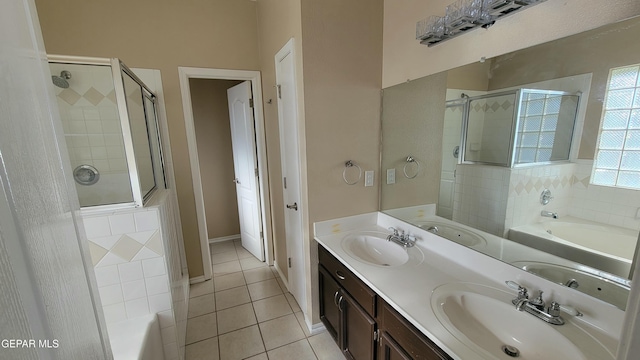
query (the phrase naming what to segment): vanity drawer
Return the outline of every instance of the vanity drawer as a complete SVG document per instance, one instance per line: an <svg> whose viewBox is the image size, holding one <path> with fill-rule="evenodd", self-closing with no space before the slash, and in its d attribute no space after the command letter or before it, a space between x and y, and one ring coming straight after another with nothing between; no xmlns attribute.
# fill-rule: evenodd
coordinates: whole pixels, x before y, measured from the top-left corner
<svg viewBox="0 0 640 360"><path fill-rule="evenodd" d="M319 262L336 281L339 284L346 290L371 317L376 317L376 293L373 291L359 279L338 260L323 247L318 244L319 252Z"/></svg>
<svg viewBox="0 0 640 360"><path fill-rule="evenodd" d="M448 355L411 324L402 316L393 309L387 303L380 299L378 307L380 313L378 319L379 326L382 332L388 334L402 350L414 360L445 360L452 359Z"/></svg>

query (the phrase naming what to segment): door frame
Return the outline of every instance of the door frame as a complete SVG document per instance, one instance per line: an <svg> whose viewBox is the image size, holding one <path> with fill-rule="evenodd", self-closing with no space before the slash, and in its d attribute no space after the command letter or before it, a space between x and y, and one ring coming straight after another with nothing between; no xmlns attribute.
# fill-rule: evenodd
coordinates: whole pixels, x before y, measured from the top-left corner
<svg viewBox="0 0 640 360"><path fill-rule="evenodd" d="M186 67L178 67L179 78L191 171L201 249L204 275L192 279L191 283L201 282L212 278L212 267L206 222L206 218L200 170L197 147L196 136L189 79L231 80L250 81L253 95L257 156L258 164L262 225L265 254L265 260L270 266L273 262L273 253L270 198L268 178L266 143L266 131L264 121L261 78L260 71L219 69Z"/></svg>

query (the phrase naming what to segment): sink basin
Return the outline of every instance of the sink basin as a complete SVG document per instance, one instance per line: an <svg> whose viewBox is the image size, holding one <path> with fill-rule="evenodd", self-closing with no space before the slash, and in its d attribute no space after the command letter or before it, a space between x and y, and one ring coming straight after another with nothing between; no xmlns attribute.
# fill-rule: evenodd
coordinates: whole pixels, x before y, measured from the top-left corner
<svg viewBox="0 0 640 360"><path fill-rule="evenodd" d="M458 340L484 358L491 359L510 359L515 358L506 352L519 352L518 359L595 359L599 360L614 359L615 345L609 349L598 340L594 329L585 329L568 315L563 315L566 321L565 325L557 326L548 324L525 312L517 311L511 301L515 297L515 293L477 284L461 283L452 283L439 286L432 293L431 306L439 322ZM603 338L604 342L610 342Z"/></svg>
<svg viewBox="0 0 640 360"><path fill-rule="evenodd" d="M472 247L480 245L486 245L486 241L482 236L457 226L441 222L431 221L419 221L416 225L425 230L429 231L447 239L468 247ZM438 230L436 233L428 229L435 226Z"/></svg>
<svg viewBox="0 0 640 360"><path fill-rule="evenodd" d="M388 234L377 232L362 232L348 235L342 240L342 248L348 255L359 261L372 265L389 267L393 267L403 265L410 261L419 263L422 262L423 256L422 251L415 247L409 248L405 248L397 244L386 239Z"/></svg>
<svg viewBox="0 0 640 360"><path fill-rule="evenodd" d="M524 270L565 286L569 286L587 294L610 303L621 309L625 309L630 289L630 281L626 279L622 279L610 274L604 273L592 268L577 264L577 268L569 267L545 262L527 261L518 261L511 264Z"/></svg>

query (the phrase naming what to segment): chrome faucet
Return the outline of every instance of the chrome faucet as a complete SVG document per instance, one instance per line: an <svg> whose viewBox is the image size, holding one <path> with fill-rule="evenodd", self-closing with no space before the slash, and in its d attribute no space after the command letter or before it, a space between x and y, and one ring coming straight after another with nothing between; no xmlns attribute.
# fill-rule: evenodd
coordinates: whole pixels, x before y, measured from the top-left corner
<svg viewBox="0 0 640 360"><path fill-rule="evenodd" d="M540 291L537 297L533 299L529 299L528 293L527 289L512 281L506 281L505 283L511 288L518 291L518 295L512 301L518 311L524 311L544 321L553 325L562 325L566 322L564 320L560 315L561 311L573 316L582 316L584 315L574 308L569 306L562 305L554 301L547 307L542 297L543 291Z"/></svg>
<svg viewBox="0 0 640 360"><path fill-rule="evenodd" d="M426 230L433 233L434 234L438 234L438 232L439 230L437 226L431 226L426 229Z"/></svg>
<svg viewBox="0 0 640 360"><path fill-rule="evenodd" d="M399 230L393 227L389 227L388 230L391 230L393 233L387 236L387 241L392 241L406 248L414 246L417 239L414 235L405 234L404 230Z"/></svg>
<svg viewBox="0 0 640 360"><path fill-rule="evenodd" d="M556 212L552 212L544 210L541 211L541 216L546 217L550 217L554 219L557 219L558 217L558 213Z"/></svg>

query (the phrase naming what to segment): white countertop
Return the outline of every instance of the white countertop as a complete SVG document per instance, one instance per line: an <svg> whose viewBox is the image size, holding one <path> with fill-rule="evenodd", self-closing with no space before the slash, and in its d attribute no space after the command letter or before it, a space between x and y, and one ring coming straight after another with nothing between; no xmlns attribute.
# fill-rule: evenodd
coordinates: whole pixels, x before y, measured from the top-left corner
<svg viewBox="0 0 640 360"><path fill-rule="evenodd" d="M584 317L575 321L584 321L608 335L607 347L615 349L622 325L624 312L608 304L563 287L428 232L382 213L372 213L321 222L314 224L316 240L411 323L451 356L455 359L483 359L483 357L454 337L437 319L430 302L432 291L440 285L455 282L469 282L490 286L515 293L503 283L508 280L516 281L532 291L540 289L560 303L574 306L584 313ZM361 231L377 231L387 233L390 226L409 232L420 239L410 251L422 251L424 259L420 264L410 262L396 267L387 267L372 265L358 260L348 255L342 247L342 241L348 234Z"/></svg>

